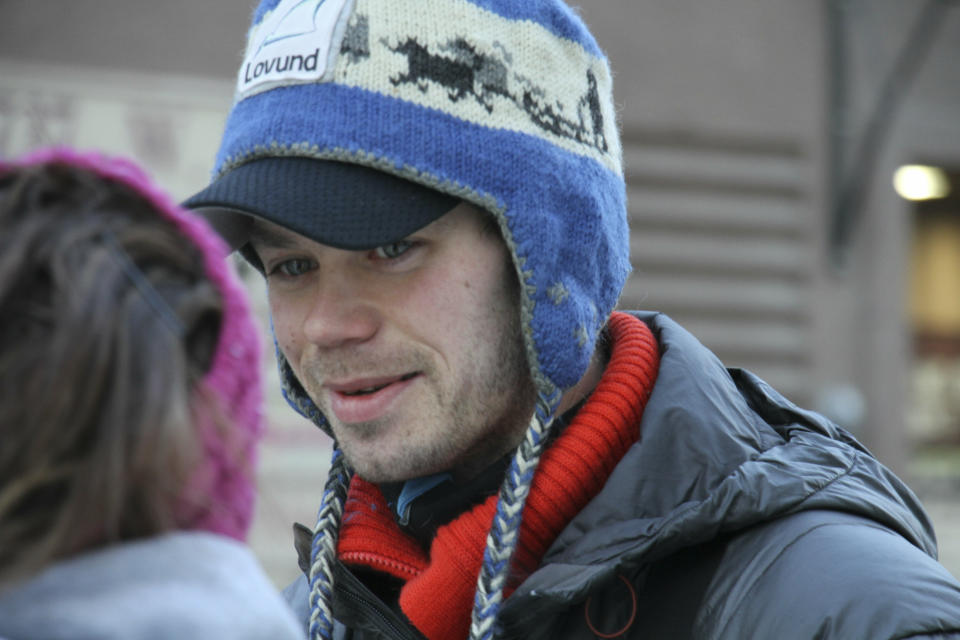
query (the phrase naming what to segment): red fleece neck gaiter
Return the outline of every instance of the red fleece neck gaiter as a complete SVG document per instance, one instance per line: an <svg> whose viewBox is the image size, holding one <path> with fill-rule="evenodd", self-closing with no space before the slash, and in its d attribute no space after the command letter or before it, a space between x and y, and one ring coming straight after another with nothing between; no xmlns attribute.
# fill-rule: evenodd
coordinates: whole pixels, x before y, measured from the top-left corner
<svg viewBox="0 0 960 640"><path fill-rule="evenodd" d="M504 596L508 596L538 566L543 555L569 521L600 491L618 462L639 437L640 416L655 383L659 362L658 343L645 323L625 313L613 313L610 319L611 357L596 388L571 422L541 457L524 510L518 546L511 565L512 579ZM360 565L384 572L404 581L399 600L400 608L417 629L430 640L460 640L467 636L476 583L482 563L487 534L496 511L497 494L467 511L437 531L428 555L398 526L378 487L354 476L347 496L337 555L346 565Z"/></svg>

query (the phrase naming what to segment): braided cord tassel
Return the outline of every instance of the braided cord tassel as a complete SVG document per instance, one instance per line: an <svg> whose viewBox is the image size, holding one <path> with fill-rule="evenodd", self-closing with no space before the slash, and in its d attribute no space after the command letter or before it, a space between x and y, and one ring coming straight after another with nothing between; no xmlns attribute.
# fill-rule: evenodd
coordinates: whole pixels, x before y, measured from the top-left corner
<svg viewBox="0 0 960 640"><path fill-rule="evenodd" d="M549 428L551 411L540 399L523 440L516 453L502 485L496 511L491 529L488 533L483 563L478 579L470 631L470 640L491 640L495 624L503 599L503 592L509 572L510 562L518 544L523 507L530 490L533 476L543 451Z"/></svg>
<svg viewBox="0 0 960 640"><path fill-rule="evenodd" d="M311 551L311 564L309 576L310 591L309 600L311 611L309 626L309 635L312 640L331 640L333 631L332 599L334 580L332 571L335 559L340 525L350 480L352 473L338 445L334 443L331 467L324 490L315 528Z"/></svg>

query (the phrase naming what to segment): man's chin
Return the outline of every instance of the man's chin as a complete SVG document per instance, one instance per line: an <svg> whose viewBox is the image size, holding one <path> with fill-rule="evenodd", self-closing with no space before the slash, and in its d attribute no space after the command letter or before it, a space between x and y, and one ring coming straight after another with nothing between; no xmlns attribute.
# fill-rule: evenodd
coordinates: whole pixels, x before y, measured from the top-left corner
<svg viewBox="0 0 960 640"><path fill-rule="evenodd" d="M391 470L387 471L375 467L358 469L352 465L356 475L369 483L376 484L403 482L425 475L429 475L429 473Z"/></svg>
<svg viewBox="0 0 960 640"><path fill-rule="evenodd" d="M352 455L345 448L344 455L356 475L368 482L375 484L401 482L443 471L444 469L424 464L414 464L407 460L389 460L379 459L370 455Z"/></svg>
<svg viewBox="0 0 960 640"><path fill-rule="evenodd" d="M403 480L405 468L397 468L395 461L380 458L366 446L355 446L348 442L340 441L340 445L347 462L355 474L364 480L376 484L386 482L391 482Z"/></svg>

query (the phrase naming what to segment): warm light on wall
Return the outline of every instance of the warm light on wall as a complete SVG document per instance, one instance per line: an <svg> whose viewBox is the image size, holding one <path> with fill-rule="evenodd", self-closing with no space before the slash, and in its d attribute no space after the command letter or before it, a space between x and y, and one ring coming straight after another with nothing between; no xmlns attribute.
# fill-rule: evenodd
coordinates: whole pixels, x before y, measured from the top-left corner
<svg viewBox="0 0 960 640"><path fill-rule="evenodd" d="M946 197L950 192L950 182L945 172L937 167L922 165L905 165L898 168L894 173L893 184L896 191L902 198L914 201L927 200Z"/></svg>

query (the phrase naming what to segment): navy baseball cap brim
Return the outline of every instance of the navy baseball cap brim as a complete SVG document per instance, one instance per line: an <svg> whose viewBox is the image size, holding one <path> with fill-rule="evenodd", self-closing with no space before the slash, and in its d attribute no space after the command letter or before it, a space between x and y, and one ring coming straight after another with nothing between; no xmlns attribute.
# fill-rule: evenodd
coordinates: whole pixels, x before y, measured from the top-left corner
<svg viewBox="0 0 960 640"><path fill-rule="evenodd" d="M458 198L382 171L357 164L303 157L265 157L240 165L221 176L204 189L184 202L184 206L205 217L224 238L231 249L239 249L247 243L255 218L264 219L320 243L341 249L366 250L400 240L429 224L459 204Z"/></svg>

